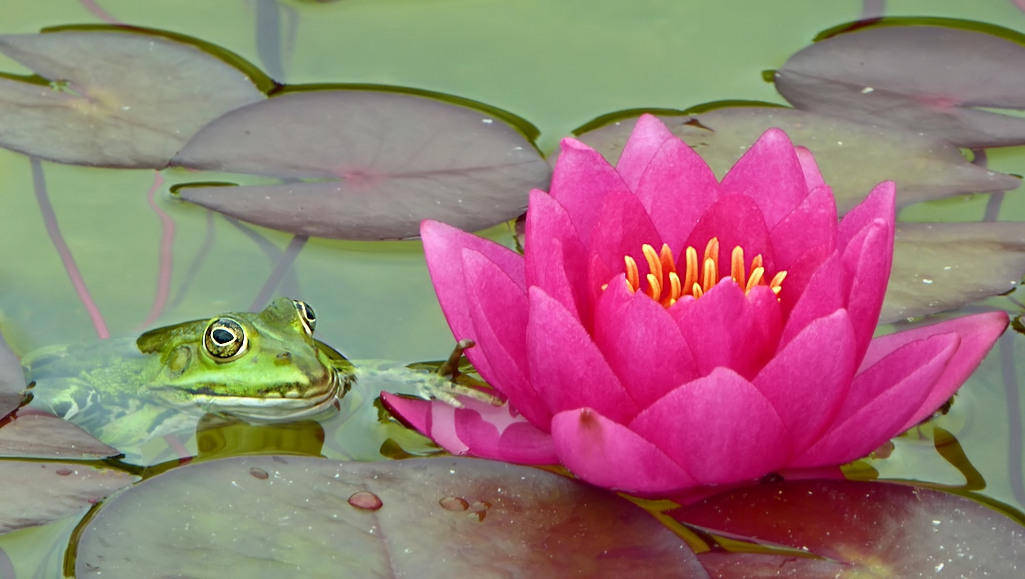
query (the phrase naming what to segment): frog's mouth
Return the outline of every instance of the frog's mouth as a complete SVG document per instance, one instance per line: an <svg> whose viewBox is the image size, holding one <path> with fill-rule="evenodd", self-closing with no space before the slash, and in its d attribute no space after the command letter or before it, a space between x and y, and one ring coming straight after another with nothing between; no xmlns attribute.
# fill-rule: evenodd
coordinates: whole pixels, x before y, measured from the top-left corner
<svg viewBox="0 0 1025 579"><path fill-rule="evenodd" d="M313 416L327 411L336 405L336 401L347 389L347 384L337 369L332 368L327 379L322 384L306 385L292 385L288 389L279 386L277 390L270 392L263 392L250 396L229 395L220 393L208 388L200 388L189 392L187 401L183 400L176 401L175 406L190 406L206 412L229 414L250 422L285 422Z"/></svg>

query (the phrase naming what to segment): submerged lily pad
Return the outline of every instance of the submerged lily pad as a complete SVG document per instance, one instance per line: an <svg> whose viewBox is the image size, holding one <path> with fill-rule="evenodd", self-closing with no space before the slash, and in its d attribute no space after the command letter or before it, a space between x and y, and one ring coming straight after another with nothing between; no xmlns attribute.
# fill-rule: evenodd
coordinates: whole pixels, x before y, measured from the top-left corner
<svg viewBox="0 0 1025 579"><path fill-rule="evenodd" d="M874 482L807 480L764 484L720 494L672 512L677 519L737 538L788 547L804 552L791 554L707 552L698 557L714 577L845 577L849 576L912 577L937 576L962 577L1016 577L1025 565L1025 528L1005 516L971 500L948 493L902 485Z"/></svg>
<svg viewBox="0 0 1025 579"><path fill-rule="evenodd" d="M822 40L794 54L777 72L775 78L777 90L796 108L831 114L870 123L888 123L948 140L962 147L987 147L1025 144L1025 120L986 109L1025 109L1025 45L988 33L952 27L911 25L864 28ZM1003 28L1007 35L1021 36Z"/></svg>
<svg viewBox="0 0 1025 579"><path fill-rule="evenodd" d="M368 240L417 236L421 219L436 219L467 230L477 230L514 218L525 209L530 188L548 186L550 168L526 138L498 114L421 95L379 90L353 89L288 93L229 113L201 130L178 155L173 164L193 168L268 176L303 182L235 187L185 187L177 190L181 198L245 221L306 236Z"/></svg>
<svg viewBox="0 0 1025 579"><path fill-rule="evenodd" d="M982 168L968 162L956 147L942 140L888 127L874 126L826 115L777 107L730 107L693 115L659 116L671 131L699 153L720 178L764 131L772 127L784 129L795 144L806 147L813 153L825 180L832 188L839 211L843 213L862 201L876 184L890 179L897 184L897 202L900 206L969 193L1005 191L1017 188L1021 181L1012 176ZM638 114L579 135L579 139L594 148L612 162L616 162L635 123Z"/></svg>
<svg viewBox="0 0 1025 579"><path fill-rule="evenodd" d="M0 146L62 163L128 168L164 168L173 155L204 125L228 111L265 98L244 73L199 48L158 35L124 30L64 30L42 34L0 35L0 52L19 62L49 81L51 85L0 78Z"/></svg>
<svg viewBox="0 0 1025 579"><path fill-rule="evenodd" d="M25 389L26 382L23 371L18 358L10 349L1 333L0 335L0 419L2 419L19 407L24 397L21 392Z"/></svg>
<svg viewBox="0 0 1025 579"><path fill-rule="evenodd" d="M20 411L18 416L0 428L0 456L36 457L41 458L103 458L119 455L120 451L104 444L74 424L56 417L37 415L28 415L22 416Z"/></svg>
<svg viewBox="0 0 1025 579"><path fill-rule="evenodd" d="M105 577L171 576L232 576L247 577L318 576L445 577L494 576L552 577L565 576L707 576L683 541L641 509L613 495L540 470L474 459L415 459L382 463L356 463L287 456L237 457L184 466L148 480L111 500L85 528L78 546L76 568L80 576L101 573Z"/></svg>
<svg viewBox="0 0 1025 579"><path fill-rule="evenodd" d="M0 468L3 474L3 499L0 503L0 534L22 528L40 525L69 516L88 507L119 489L131 484L136 478L123 472L110 469L96 468L70 463L50 463L11 461L1 461Z"/></svg>
<svg viewBox="0 0 1025 579"><path fill-rule="evenodd" d="M880 319L884 323L951 309L984 298L1009 292L1020 284L1025 267L1025 222L938 223L920 223L900 222L897 227L893 267Z"/></svg>

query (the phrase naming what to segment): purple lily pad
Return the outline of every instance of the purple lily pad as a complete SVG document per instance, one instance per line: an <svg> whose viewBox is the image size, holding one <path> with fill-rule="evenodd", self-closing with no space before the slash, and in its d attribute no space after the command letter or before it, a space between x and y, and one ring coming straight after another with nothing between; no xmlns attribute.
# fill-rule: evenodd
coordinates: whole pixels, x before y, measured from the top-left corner
<svg viewBox="0 0 1025 579"><path fill-rule="evenodd" d="M920 223L900 222L897 227L893 267L880 319L882 323L949 310L980 299L1009 292L1020 284L1025 267L1025 222L986 222Z"/></svg>
<svg viewBox="0 0 1025 579"><path fill-rule="evenodd" d="M69 422L56 417L37 415L28 415L22 416L20 411L16 418L0 427L0 456L9 456L47 458L102 458L116 456L121 452L104 444L80 428Z"/></svg>
<svg viewBox="0 0 1025 579"><path fill-rule="evenodd" d="M1025 45L992 34L959 28L911 25L864 28L822 40L794 54L777 72L775 78L777 90L795 107L875 124L891 124L945 139L965 148L1019 145L1025 143L1025 119L983 109L1025 109ZM1000 29L1007 35L1021 36L1009 30Z"/></svg>
<svg viewBox="0 0 1025 579"><path fill-rule="evenodd" d="M405 576L428 577L512 576L656 576L707 577L692 552L681 539L641 509L618 497L541 470L487 461L459 458L417 459L379 463L358 463L289 456L240 457L184 466L148 480L109 501L83 531L77 552L78 575L101 573L106 577L229 575L251 577L312 576Z"/></svg>
<svg viewBox="0 0 1025 579"><path fill-rule="evenodd" d="M40 34L0 35L0 52L24 65L51 82L50 86L0 77L0 146L62 163L128 168L164 168L175 154L203 125L233 109L265 98L242 71L195 46L153 34L107 30L65 30Z"/></svg>
<svg viewBox="0 0 1025 579"><path fill-rule="evenodd" d="M416 94L373 90L352 89L287 93L231 112L199 131L172 163L191 168L242 173L308 181L236 187L184 187L178 190L180 198L252 223L307 236L366 240L417 237L421 219L436 219L467 230L478 230L516 217L525 210L529 189L548 186L551 170L533 146L516 127L505 122L502 115Z"/></svg>
<svg viewBox="0 0 1025 579"><path fill-rule="evenodd" d="M24 374L18 358L10 349L1 333L0 336L0 419L4 418L19 407L24 398L22 392L26 386Z"/></svg>
<svg viewBox="0 0 1025 579"><path fill-rule="evenodd" d="M67 517L88 507L119 489L131 485L135 477L117 470L97 468L70 463L50 463L11 461L4 461L0 467L3 473L3 499L0 503L0 534L22 528L40 525Z"/></svg>
<svg viewBox="0 0 1025 579"><path fill-rule="evenodd" d="M719 494L671 513L675 518L720 533L757 542L789 547L816 558L764 553L706 553L698 556L714 577L780 577L861 576L914 577L939 575L955 577L1017 577L1025 564L1025 529L1007 517L972 500L952 494L903 485L874 482L807 480L764 484Z"/></svg>
<svg viewBox="0 0 1025 579"><path fill-rule="evenodd" d="M888 179L897 183L897 202L899 206L970 193L1006 191L1020 187L1020 179L970 164L956 147L942 140L891 127L874 126L826 115L778 107L729 107L693 115L659 116L672 132L695 149L721 178L755 140L768 128L777 127L785 130L794 143L812 151L826 181L832 188L840 212L844 213L863 200L875 185ZM581 134L579 139L596 149L611 162L616 162L637 118L630 117Z"/></svg>

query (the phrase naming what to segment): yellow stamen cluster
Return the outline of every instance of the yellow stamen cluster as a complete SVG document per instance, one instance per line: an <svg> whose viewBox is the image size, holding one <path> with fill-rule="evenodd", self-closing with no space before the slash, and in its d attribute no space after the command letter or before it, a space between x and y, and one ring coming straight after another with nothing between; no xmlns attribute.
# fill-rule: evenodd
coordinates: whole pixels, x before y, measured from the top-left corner
<svg viewBox="0 0 1025 579"><path fill-rule="evenodd" d="M718 264L719 256L719 240L713 237L707 244L700 262L695 247L687 247L685 252L686 268L682 279L677 270L671 250L665 243L657 254L652 245L644 244L642 250L650 272L645 275L645 293L666 307L670 307L682 297L688 295L699 298L721 280ZM766 282L762 256L758 254L751 260L749 277L745 268L743 248L736 246L732 252L729 276L747 293L759 285L767 285L774 294L779 295L787 271L779 271L770 281ZM626 279L630 291L636 292L641 289L641 280L637 262L631 256L624 256Z"/></svg>

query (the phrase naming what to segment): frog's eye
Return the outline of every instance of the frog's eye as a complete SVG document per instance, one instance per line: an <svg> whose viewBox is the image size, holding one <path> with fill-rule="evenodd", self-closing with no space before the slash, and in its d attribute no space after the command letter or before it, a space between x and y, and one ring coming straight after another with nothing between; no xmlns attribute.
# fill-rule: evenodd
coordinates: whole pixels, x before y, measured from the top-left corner
<svg viewBox="0 0 1025 579"><path fill-rule="evenodd" d="M208 353L219 361L229 361L245 353L248 345L248 339L244 329L236 320L224 317L216 319L209 324L204 334L204 345Z"/></svg>
<svg viewBox="0 0 1025 579"><path fill-rule="evenodd" d="M304 326L308 334L312 335L315 329L317 320L316 315L312 307L308 304L302 301L296 300L292 300L299 314Z"/></svg>

